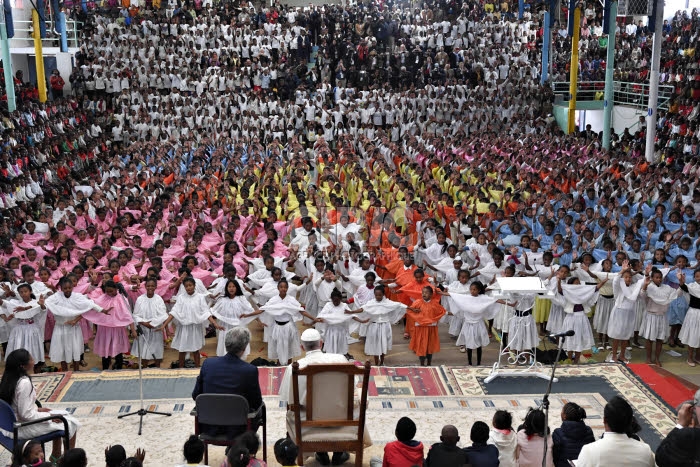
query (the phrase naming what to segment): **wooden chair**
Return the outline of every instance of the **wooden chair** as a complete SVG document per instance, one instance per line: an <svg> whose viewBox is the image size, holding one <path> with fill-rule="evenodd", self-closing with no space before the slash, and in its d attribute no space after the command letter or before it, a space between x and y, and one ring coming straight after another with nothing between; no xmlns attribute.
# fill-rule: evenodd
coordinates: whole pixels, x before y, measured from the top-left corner
<svg viewBox="0 0 700 467"><path fill-rule="evenodd" d="M339 452L344 451L355 452L355 466L362 466L365 437L365 420L368 388L371 366L369 361L362 367L358 367L353 364L312 364L300 369L296 361L292 367L293 402L290 406L287 419L287 431L299 449L297 464L303 466L304 452ZM357 413L355 405L355 378L362 375L362 389ZM300 384L305 385L306 389L305 405L300 404Z"/></svg>

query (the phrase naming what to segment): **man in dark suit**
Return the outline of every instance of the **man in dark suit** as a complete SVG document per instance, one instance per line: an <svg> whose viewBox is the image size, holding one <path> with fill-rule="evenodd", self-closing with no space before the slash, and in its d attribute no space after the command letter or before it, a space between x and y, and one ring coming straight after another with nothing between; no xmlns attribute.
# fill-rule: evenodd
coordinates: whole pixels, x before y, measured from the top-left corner
<svg viewBox="0 0 700 467"><path fill-rule="evenodd" d="M678 414L678 425L667 436L661 443L657 449L656 454L656 464L660 467L695 467L700 466L700 424L697 419L700 415L700 389L695 394L693 401L683 403L680 408Z"/></svg>
<svg viewBox="0 0 700 467"><path fill-rule="evenodd" d="M202 366L192 394L194 400L201 394L234 394L242 396L248 401L250 413L255 412L262 405L262 397L258 377L258 368L241 359L248 347L251 336L250 331L244 327L234 327L227 332L225 338L225 344L227 352L226 356L206 359ZM233 428L201 425L202 432L211 435L222 435L235 436L246 430L245 426ZM258 428L254 425L253 430Z"/></svg>

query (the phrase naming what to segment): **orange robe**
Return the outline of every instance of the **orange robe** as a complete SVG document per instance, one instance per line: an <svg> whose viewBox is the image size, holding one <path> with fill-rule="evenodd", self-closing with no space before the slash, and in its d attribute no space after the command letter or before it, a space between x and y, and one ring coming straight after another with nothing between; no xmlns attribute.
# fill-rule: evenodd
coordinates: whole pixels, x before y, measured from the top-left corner
<svg viewBox="0 0 700 467"><path fill-rule="evenodd" d="M435 290L431 283L430 284L426 278L421 282L416 282L412 271L409 276L406 271L400 270L401 276L397 276L397 283L401 286L399 296L401 302L409 306L411 306L422 298L422 289L427 286L431 287ZM408 333L412 337L416 328L414 318L414 314L406 313L406 320L405 333Z"/></svg>
<svg viewBox="0 0 700 467"><path fill-rule="evenodd" d="M433 298L427 303L422 298L413 302L412 307L420 310L419 314L408 310L407 316L412 316L415 329L409 347L413 351L420 357L434 354L440 351L440 345L437 322L446 314L446 310L441 306L438 299Z"/></svg>

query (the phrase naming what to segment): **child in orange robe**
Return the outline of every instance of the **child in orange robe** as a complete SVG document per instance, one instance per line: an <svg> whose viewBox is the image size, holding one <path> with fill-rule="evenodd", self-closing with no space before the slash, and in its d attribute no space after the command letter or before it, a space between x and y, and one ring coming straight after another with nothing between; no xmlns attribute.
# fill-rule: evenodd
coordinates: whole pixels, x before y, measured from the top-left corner
<svg viewBox="0 0 700 467"><path fill-rule="evenodd" d="M441 306L439 300L432 300L433 294L433 287L427 286L422 289L422 299L416 300L407 310L412 312L415 329L409 347L419 358L421 366L430 366L432 362L432 355L440 351L440 344L438 330L438 321L446 314L446 310Z"/></svg>
<svg viewBox="0 0 700 467"><path fill-rule="evenodd" d="M422 292L424 287L434 287L428 281L422 268L416 268L413 270L412 279L407 272L397 277L396 282L401 287L397 292L399 295L399 301L409 306L424 295ZM412 314L406 313L406 324L404 336L405 339L412 338L415 330L415 325Z"/></svg>

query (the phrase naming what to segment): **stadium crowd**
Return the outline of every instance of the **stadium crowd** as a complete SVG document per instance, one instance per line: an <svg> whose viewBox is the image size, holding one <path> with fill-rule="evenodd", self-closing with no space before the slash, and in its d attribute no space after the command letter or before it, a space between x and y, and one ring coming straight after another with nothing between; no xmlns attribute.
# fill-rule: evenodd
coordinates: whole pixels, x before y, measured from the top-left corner
<svg viewBox="0 0 700 467"><path fill-rule="evenodd" d="M579 331L567 349L576 363L582 352L612 343L612 359L624 361L627 342L646 338L647 362L659 364L660 342L689 347L687 364L695 366L700 339L692 270L697 261L697 117L697 60L689 48L698 41L698 13L675 15L664 44L665 56L683 56L664 65L680 76L672 105L659 120L658 164L643 161L644 126L617 136L613 150L604 151L594 131L563 135L551 118L552 92L539 84L541 19L534 11L517 20L511 4L429 3L413 10L390 4L261 9L191 3L158 9L132 7L91 13L86 19L69 92L43 104L22 93L18 110L3 117L2 192L4 341L12 348L31 346L35 362L45 362L43 341L50 342L50 360L77 370L91 341L105 368L119 368L136 332L132 315L146 325L144 357L162 360L163 331L175 335L171 346L180 351L180 366L189 352L197 365L207 323L220 331L255 318L264 324L270 359L285 363L299 352L297 329L288 324L303 318L334 337L334 348L347 349L348 331L366 340L365 351L380 363L391 348L391 324L404 317L404 336L425 365L439 349L435 323L446 323L471 362L499 329L503 343L515 351L536 348L540 333L574 327ZM501 275L539 275L552 291L547 297L524 296L504 304L490 295ZM632 43L649 51L644 29L622 35L621 51ZM52 79L52 89L62 91L61 81Z"/></svg>

